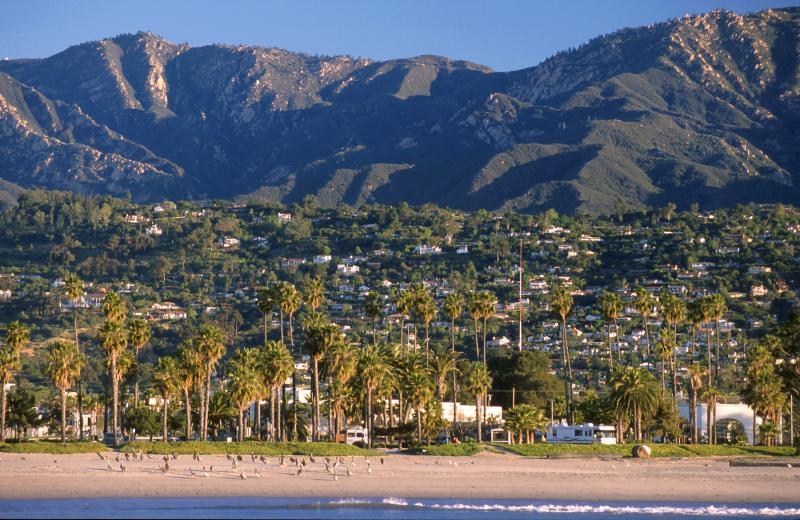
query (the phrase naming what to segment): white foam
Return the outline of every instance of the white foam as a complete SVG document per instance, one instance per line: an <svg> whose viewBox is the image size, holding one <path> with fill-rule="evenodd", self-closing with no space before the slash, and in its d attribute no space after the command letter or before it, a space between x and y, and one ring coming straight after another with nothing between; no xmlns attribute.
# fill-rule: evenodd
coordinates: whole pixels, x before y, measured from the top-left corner
<svg viewBox="0 0 800 520"><path fill-rule="evenodd" d="M525 504L517 505L495 504L427 504L417 503L416 506L429 507L434 509L455 510L528 512L545 513L591 513L614 514L637 514L660 515L665 514L695 516L796 516L800 515L800 508L759 507L709 506L626 506L602 505L570 504Z"/></svg>
<svg viewBox="0 0 800 520"><path fill-rule="evenodd" d="M399 498L397 498L393 497L383 498L382 503L384 504L402 506L408 506L408 502L406 500Z"/></svg>

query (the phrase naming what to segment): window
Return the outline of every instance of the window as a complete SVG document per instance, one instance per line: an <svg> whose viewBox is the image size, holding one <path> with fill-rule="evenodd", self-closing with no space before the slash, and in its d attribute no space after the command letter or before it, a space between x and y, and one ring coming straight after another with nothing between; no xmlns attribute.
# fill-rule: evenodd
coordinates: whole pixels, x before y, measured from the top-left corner
<svg viewBox="0 0 800 520"><path fill-rule="evenodd" d="M575 436L579 437L583 436L583 431L579 429L576 429L575 432Z"/></svg>

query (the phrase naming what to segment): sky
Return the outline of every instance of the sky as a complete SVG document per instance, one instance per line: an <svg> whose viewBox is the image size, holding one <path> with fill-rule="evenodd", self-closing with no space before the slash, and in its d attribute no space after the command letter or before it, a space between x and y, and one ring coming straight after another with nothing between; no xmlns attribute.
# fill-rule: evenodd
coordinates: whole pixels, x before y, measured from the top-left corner
<svg viewBox="0 0 800 520"><path fill-rule="evenodd" d="M176 43L186 42L193 46L221 43L258 45L314 54L343 54L380 60L434 54L481 63L499 71L515 70L535 65L558 51L577 46L595 36L626 27L645 25L690 13L699 13L721 8L742 13L773 7L800 5L800 1L760 0L338 0L257 1L253 0L1 0L3 9L0 21L0 58L40 58L54 54L71 45L137 31L150 31Z"/></svg>

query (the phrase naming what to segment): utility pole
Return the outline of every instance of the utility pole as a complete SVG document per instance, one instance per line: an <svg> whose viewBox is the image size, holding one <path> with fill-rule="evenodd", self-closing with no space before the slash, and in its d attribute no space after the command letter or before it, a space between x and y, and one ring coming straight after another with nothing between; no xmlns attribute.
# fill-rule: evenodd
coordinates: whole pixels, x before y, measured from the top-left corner
<svg viewBox="0 0 800 520"><path fill-rule="evenodd" d="M519 247L519 263L518 267L519 277L519 298L518 302L519 322L518 320L519 327L519 331L518 350L521 352L523 348L523 331L522 318L523 314L522 307L522 280L523 278L522 273L523 269L522 264L522 251L523 247L522 238L520 238Z"/></svg>

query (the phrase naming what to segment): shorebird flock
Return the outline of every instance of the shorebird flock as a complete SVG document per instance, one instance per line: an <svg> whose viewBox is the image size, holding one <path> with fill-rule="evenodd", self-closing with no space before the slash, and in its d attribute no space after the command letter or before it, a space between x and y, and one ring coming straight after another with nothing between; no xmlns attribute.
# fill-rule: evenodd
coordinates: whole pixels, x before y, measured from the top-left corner
<svg viewBox="0 0 800 520"><path fill-rule="evenodd" d="M270 474L299 477L308 476L322 477L337 481L341 478L351 478L360 474L370 475L376 471L369 456L331 457L316 457L312 454L305 456L281 455L270 459L267 455L252 453L247 456L237 453L226 453L222 462L213 461L214 457L221 458L221 456L207 456L209 464L204 464L203 457L197 452L193 453L189 462L187 454L183 460L176 454L154 456L140 451L133 453L110 453L96 452L97 457L105 466L105 470L112 472L125 472L130 468L145 472L156 472L154 465L162 474L192 478L210 478L214 477L237 478L241 480L258 479ZM384 457L379 457L376 467L387 464Z"/></svg>

